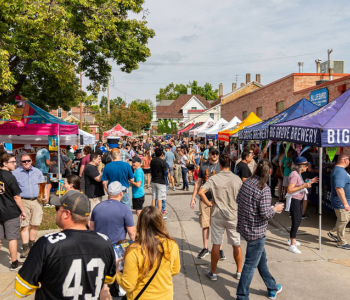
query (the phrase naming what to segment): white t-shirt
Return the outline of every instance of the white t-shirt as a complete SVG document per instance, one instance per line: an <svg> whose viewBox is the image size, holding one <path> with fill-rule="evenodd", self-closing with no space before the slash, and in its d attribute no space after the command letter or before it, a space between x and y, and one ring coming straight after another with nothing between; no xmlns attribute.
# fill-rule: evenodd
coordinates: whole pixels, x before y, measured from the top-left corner
<svg viewBox="0 0 350 300"><path fill-rule="evenodd" d="M186 168L187 162L187 157L185 154L183 157L182 155L181 162L181 167Z"/></svg>

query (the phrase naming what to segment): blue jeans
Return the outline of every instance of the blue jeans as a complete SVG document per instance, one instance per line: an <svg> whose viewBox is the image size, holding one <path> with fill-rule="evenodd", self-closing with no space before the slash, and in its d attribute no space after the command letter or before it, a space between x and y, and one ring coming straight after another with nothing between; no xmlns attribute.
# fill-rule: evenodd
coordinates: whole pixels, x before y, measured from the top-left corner
<svg viewBox="0 0 350 300"><path fill-rule="evenodd" d="M247 248L245 260L243 270L241 276L237 289L237 300L249 300L249 288L256 268L258 268L259 273L263 280L269 292L271 290L277 291L277 285L275 280L270 273L267 264L266 252L264 247L265 245L266 237L264 237L253 241L247 241Z"/></svg>
<svg viewBox="0 0 350 300"><path fill-rule="evenodd" d="M121 198L121 203L125 204L126 205L131 209L131 203L130 194L129 192L125 194L124 195L122 199Z"/></svg>
<svg viewBox="0 0 350 300"><path fill-rule="evenodd" d="M188 168L185 168L181 167L182 171L183 187L183 189L187 188L187 189L189 188L187 178Z"/></svg>

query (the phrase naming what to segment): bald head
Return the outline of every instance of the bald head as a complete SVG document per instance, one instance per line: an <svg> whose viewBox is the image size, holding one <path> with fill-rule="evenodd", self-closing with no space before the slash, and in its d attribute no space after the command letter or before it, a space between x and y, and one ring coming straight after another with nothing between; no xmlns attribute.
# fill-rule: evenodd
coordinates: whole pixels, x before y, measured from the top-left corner
<svg viewBox="0 0 350 300"><path fill-rule="evenodd" d="M345 153L341 153L338 157L337 161L338 163L345 159L349 159L349 155Z"/></svg>
<svg viewBox="0 0 350 300"><path fill-rule="evenodd" d="M339 166L341 166L345 168L349 166L349 155L345 153L341 153L338 157L337 164Z"/></svg>

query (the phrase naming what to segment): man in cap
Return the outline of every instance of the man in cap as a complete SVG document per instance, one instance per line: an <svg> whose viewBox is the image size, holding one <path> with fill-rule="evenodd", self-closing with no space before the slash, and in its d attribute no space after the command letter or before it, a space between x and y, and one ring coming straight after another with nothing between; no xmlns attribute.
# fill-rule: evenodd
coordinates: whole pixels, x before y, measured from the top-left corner
<svg viewBox="0 0 350 300"><path fill-rule="evenodd" d="M21 298L36 292L35 299L39 300L79 299L89 299L98 298L103 284L111 284L115 281L116 267L115 254L110 240L105 235L86 229L86 225L89 219L91 207L88 197L80 192L71 190L62 197L53 197L50 203L56 206L56 224L62 231L45 235L36 242L28 256L22 268L17 275L15 283L15 295Z"/></svg>
<svg viewBox="0 0 350 300"><path fill-rule="evenodd" d="M79 176L80 172L80 165L82 157L81 149L77 149L76 151L75 149L74 155L75 157L71 165L72 173L73 174Z"/></svg>
<svg viewBox="0 0 350 300"><path fill-rule="evenodd" d="M132 186L132 199L133 207L136 211L137 216L139 216L142 210L145 198L144 185L144 178L145 176L141 166L142 161L140 157L136 156L132 159L132 167L134 170L134 180L129 180L129 182Z"/></svg>
<svg viewBox="0 0 350 300"><path fill-rule="evenodd" d="M201 165L198 175L198 179L195 184L190 206L193 210L196 205L196 197L202 185L207 182L210 177L220 172L220 166L218 162L219 154L219 149L215 146L213 146L209 149L208 154L209 159ZM200 252L197 257L201 259L202 258L209 254L208 248L209 234L210 224L211 208L201 201L199 203L199 222L202 229L203 243L203 248ZM205 195L209 201L213 201L212 193L208 191ZM224 260L226 258L222 249L222 243L220 249L220 260Z"/></svg>
<svg viewBox="0 0 350 300"><path fill-rule="evenodd" d="M126 238L126 233L128 233L131 240L135 240L136 232L131 209L120 202L127 188L123 186L117 181L113 181L108 187L108 200L103 201L95 207L91 214L90 229L106 235L110 240L112 244L117 244L118 241Z"/></svg>

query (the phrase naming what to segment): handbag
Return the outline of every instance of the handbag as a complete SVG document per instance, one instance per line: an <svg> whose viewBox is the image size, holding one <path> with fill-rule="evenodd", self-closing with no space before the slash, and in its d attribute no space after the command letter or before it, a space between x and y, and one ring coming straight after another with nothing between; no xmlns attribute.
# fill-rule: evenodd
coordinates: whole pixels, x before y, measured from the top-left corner
<svg viewBox="0 0 350 300"><path fill-rule="evenodd" d="M283 178L283 174L282 174L280 166L279 165L276 169L276 171L274 177L278 179L279 178L283 179L281 178Z"/></svg>
<svg viewBox="0 0 350 300"><path fill-rule="evenodd" d="M134 300L138 300L147 288L154 278L158 271L160 267L163 255L162 253L159 263L159 264L157 268L152 276L145 285L139 293L134 299ZM127 298L125 294L122 299L123 300L127 300Z"/></svg>

